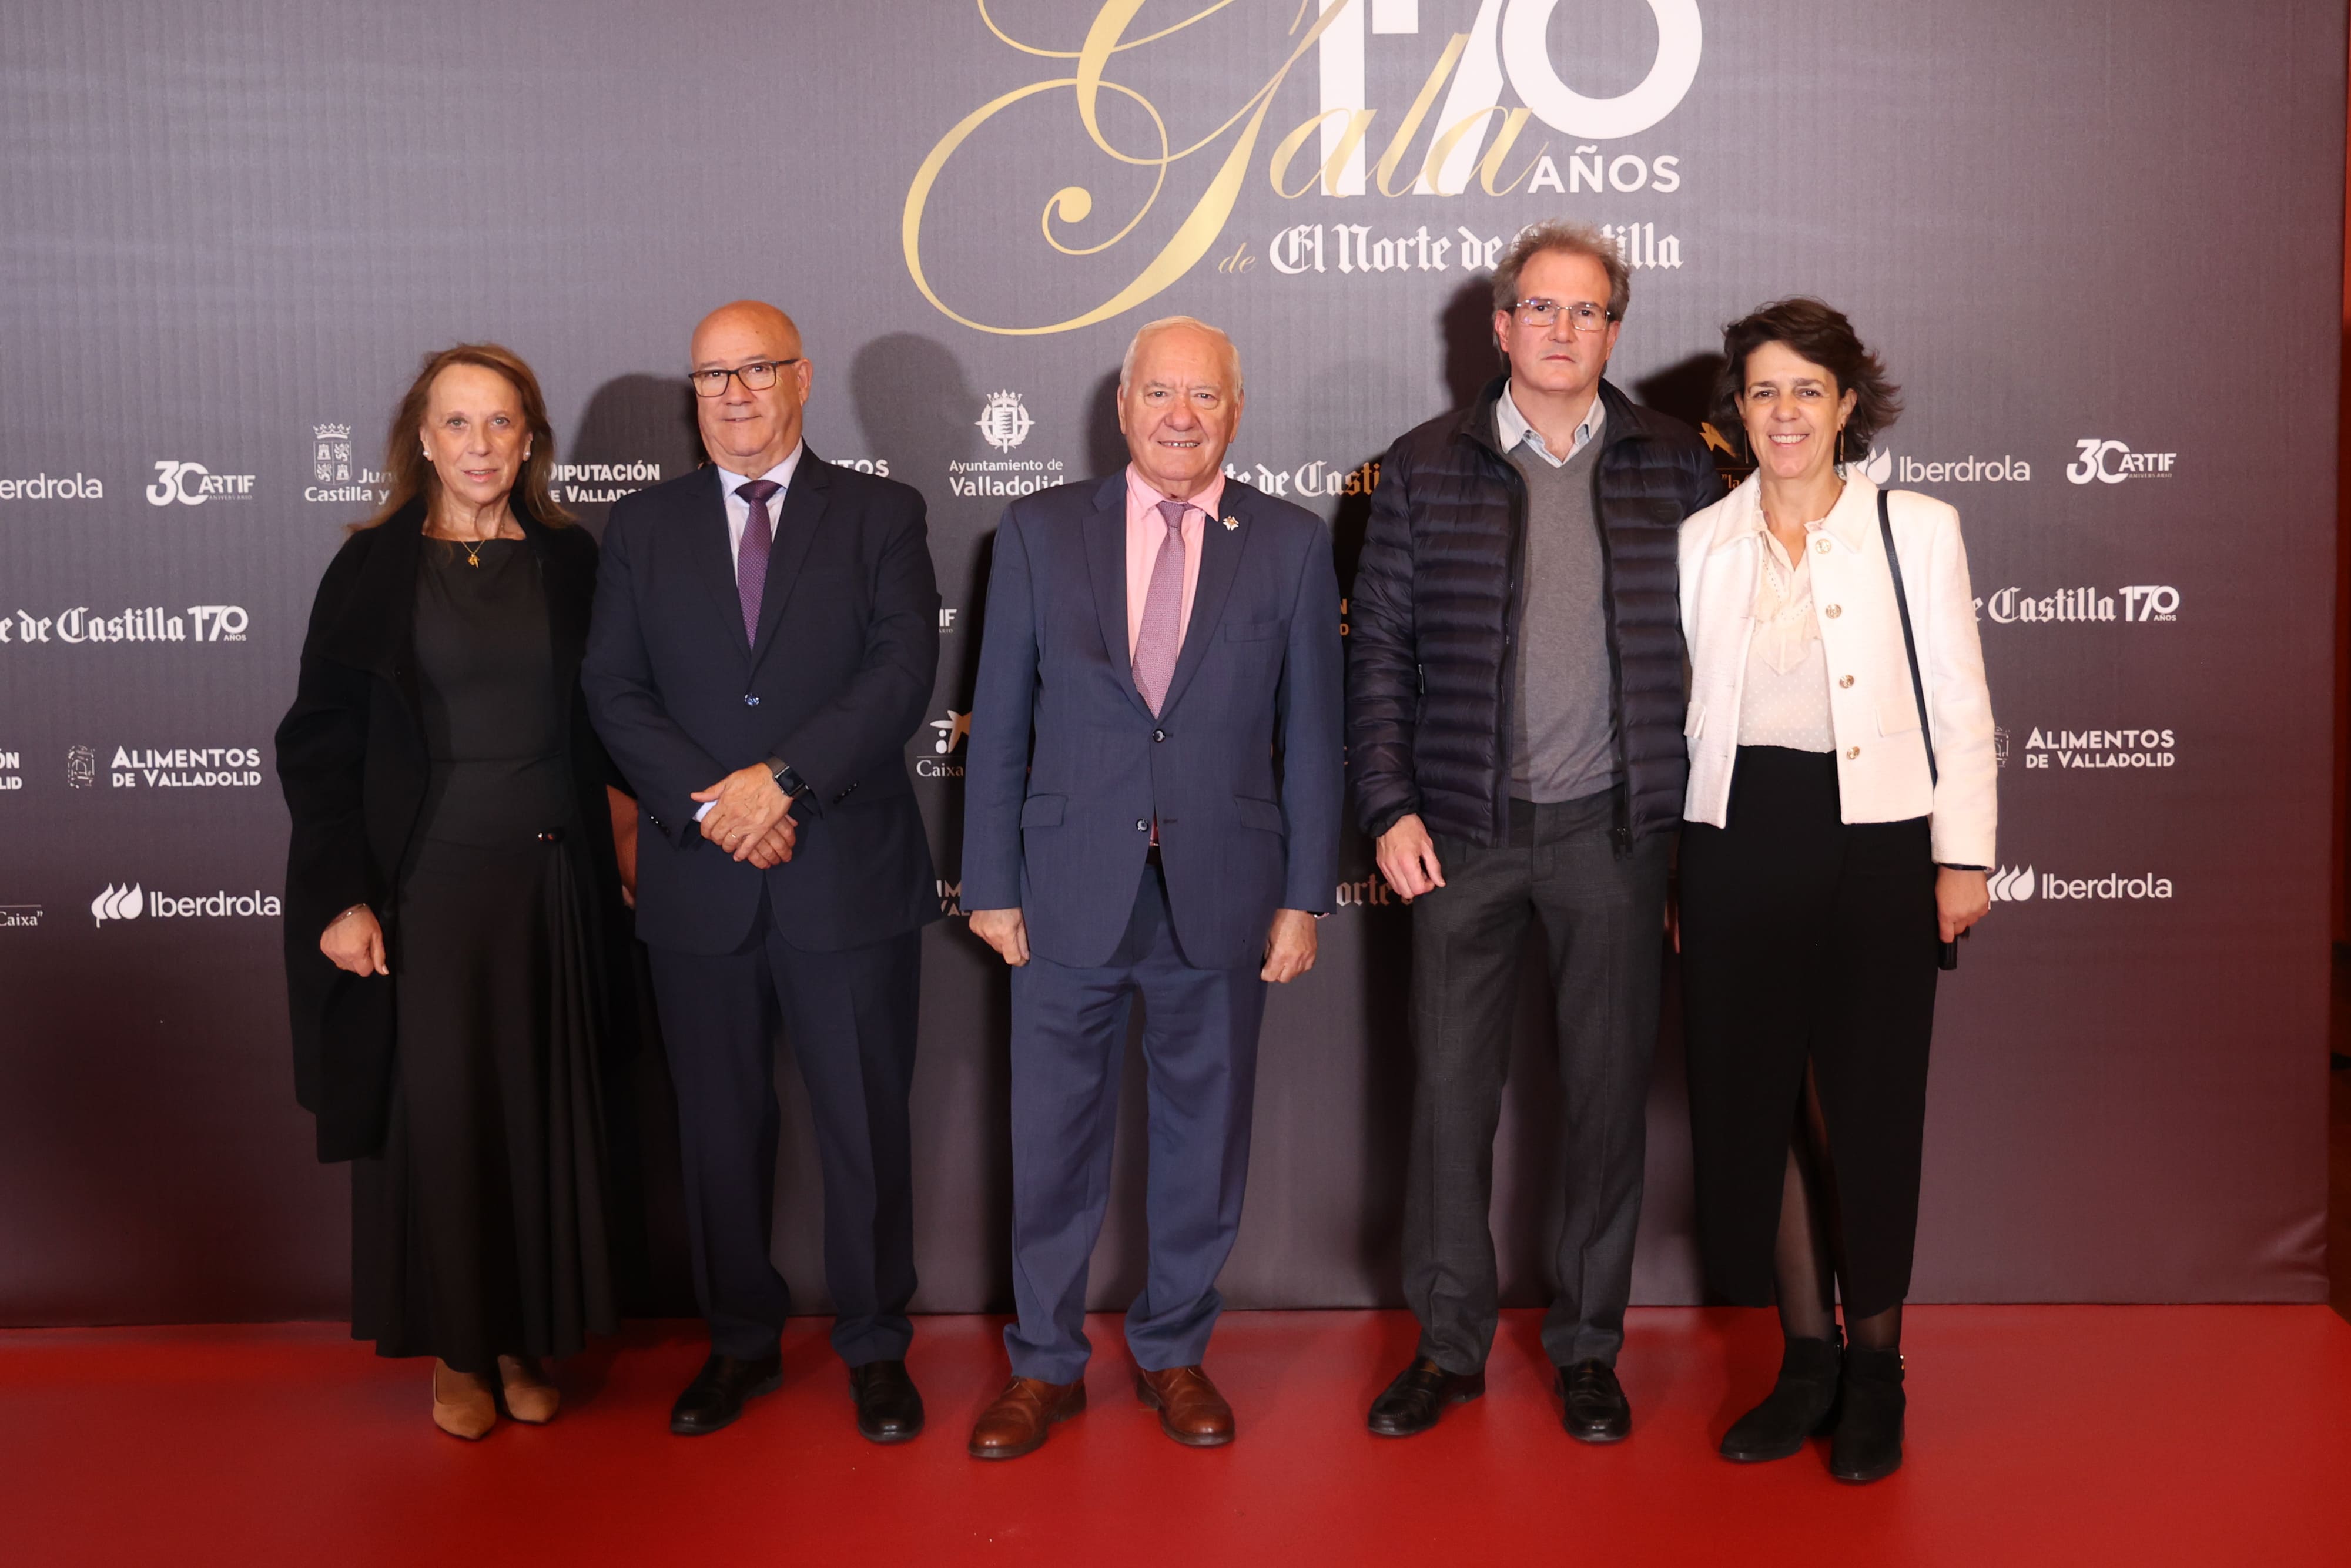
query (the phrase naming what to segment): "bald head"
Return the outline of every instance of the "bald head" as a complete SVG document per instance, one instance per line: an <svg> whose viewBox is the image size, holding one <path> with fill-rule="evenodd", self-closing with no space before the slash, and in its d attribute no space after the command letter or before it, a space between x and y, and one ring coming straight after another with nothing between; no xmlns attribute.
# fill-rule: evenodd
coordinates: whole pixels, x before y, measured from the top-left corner
<svg viewBox="0 0 2351 1568"><path fill-rule="evenodd" d="M695 368L704 368L706 361L705 349L714 339L723 336L730 340L746 336L757 340L772 357L784 360L800 354L800 338L796 324L781 308L762 300L738 300L720 307L707 314L695 329L689 353Z"/></svg>
<svg viewBox="0 0 2351 1568"><path fill-rule="evenodd" d="M755 479L783 461L800 444L803 409L813 380L796 324L780 308L763 301L739 300L713 310L696 326L690 343L690 368L696 377L697 417L704 443L712 460L726 470ZM727 371L716 392L698 378ZM756 379L769 382L762 388L747 384Z"/></svg>

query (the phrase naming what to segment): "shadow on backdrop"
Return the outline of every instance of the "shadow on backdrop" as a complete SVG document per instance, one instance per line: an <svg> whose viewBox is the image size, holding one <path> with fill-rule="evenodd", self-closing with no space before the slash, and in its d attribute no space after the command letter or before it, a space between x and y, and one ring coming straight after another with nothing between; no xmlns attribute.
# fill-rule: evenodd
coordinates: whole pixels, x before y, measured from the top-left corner
<svg viewBox="0 0 2351 1568"><path fill-rule="evenodd" d="M1119 426L1117 397L1119 374L1113 370L1105 373L1095 386L1083 410L1086 468L1081 478L1105 477L1123 471L1130 459L1125 438Z"/></svg>
<svg viewBox="0 0 2351 1568"><path fill-rule="evenodd" d="M1443 347L1444 380L1451 408L1461 410L1473 402L1489 382L1503 372L1504 361L1499 353L1493 327L1492 275L1480 274L1464 282L1447 299L1437 320Z"/></svg>
<svg viewBox="0 0 2351 1568"><path fill-rule="evenodd" d="M1720 353L1698 353L1654 372L1636 382L1632 390L1637 402L1681 421L1695 431L1710 419L1714 387L1725 361Z"/></svg>
<svg viewBox="0 0 2351 1568"><path fill-rule="evenodd" d="M859 348L848 372L849 397L865 453L887 453L893 466L889 477L922 489L940 486L950 476L950 465L986 456L971 413L983 400L972 388L962 362L942 343L919 334L901 332L873 340ZM963 622L953 637L942 637L935 689L945 694L950 716L967 715L984 625L987 561L992 558L993 529L977 539L967 563L939 559L945 529L932 518L932 549L943 604L963 607ZM961 865L963 826L958 790L955 808L932 825L934 859L941 868ZM916 745L943 758L956 750L955 731L931 726L917 733Z"/></svg>
<svg viewBox="0 0 2351 1568"><path fill-rule="evenodd" d="M979 456L977 431L970 413L983 400L971 387L962 363L943 343L919 334L901 332L876 338L859 348L848 372L850 399L866 451L890 453L899 463L892 476L919 487L946 475L949 462Z"/></svg>
<svg viewBox="0 0 2351 1568"><path fill-rule="evenodd" d="M956 1212L979 1229L977 1249L967 1233L945 1236L933 1247L930 1214L917 1193L917 1261L924 1280L915 1310L932 1301L980 1302L988 1312L1010 1310L1009 970L953 915L925 937L924 1009L927 1019L950 998L963 1015L953 1040L932 1027L928 1050L968 1053L961 1061L917 1067L913 1111L917 1130L930 1129L945 1145L929 1152L958 1171ZM847 372L849 401L865 452L889 455L892 478L935 493L950 476L952 464L988 458L971 413L983 402L963 363L946 344L918 333L898 331L870 340L859 348ZM949 723L968 713L982 640L995 528L980 531L961 560L945 549L954 534L934 515L930 533L943 603L960 607L963 617L953 636L943 637L936 684ZM946 796L946 809L926 813L935 861L943 876L963 863L962 791ZM952 757L957 749L953 728L917 732L915 756ZM804 1255L813 1299L816 1253L811 1244ZM929 1161L918 1156L916 1179L923 1182ZM959 903L959 883L944 890Z"/></svg>
<svg viewBox="0 0 2351 1568"><path fill-rule="evenodd" d="M616 1291L624 1314L658 1317L695 1315L674 1096L654 1009L649 963L642 944L632 944L632 971L612 987L613 1043L604 1063L603 1083ZM703 461L691 391L680 377L635 372L609 380L590 396L561 462L572 465L655 464L664 481L689 473ZM590 532L601 537L615 489L636 489L654 481L587 478L557 487L557 497Z"/></svg>
<svg viewBox="0 0 2351 1568"><path fill-rule="evenodd" d="M664 481L689 473L704 460L691 391L681 377L633 372L608 381L590 396L570 445L559 455L562 463L577 465L653 463ZM564 503L600 538L610 512L611 500ZM615 487L611 483L589 479L575 488L602 495ZM642 487L644 481L628 481L625 488ZM558 501L565 501L564 487L558 486Z"/></svg>

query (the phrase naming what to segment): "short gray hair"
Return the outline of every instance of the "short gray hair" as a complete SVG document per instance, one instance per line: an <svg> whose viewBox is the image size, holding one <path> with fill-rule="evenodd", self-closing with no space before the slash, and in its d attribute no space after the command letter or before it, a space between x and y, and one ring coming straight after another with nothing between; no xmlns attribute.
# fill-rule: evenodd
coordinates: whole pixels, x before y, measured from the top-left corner
<svg viewBox="0 0 2351 1568"><path fill-rule="evenodd" d="M1146 337L1162 331L1178 329L1191 329L1210 335L1223 345L1228 372L1234 392L1243 391L1240 357L1237 347L1223 330L1191 316L1178 315L1150 321L1137 329L1124 351L1120 369L1118 385L1123 389L1129 385L1137 351Z"/></svg>
<svg viewBox="0 0 2351 1568"><path fill-rule="evenodd" d="M1602 265L1609 283L1608 310L1611 320L1622 320L1629 303L1630 268L1619 246L1601 235L1593 225L1556 218L1530 225L1517 235L1499 260L1493 277L1493 301L1496 311L1512 310L1519 298L1520 277L1524 266L1541 253L1555 252L1589 256Z"/></svg>

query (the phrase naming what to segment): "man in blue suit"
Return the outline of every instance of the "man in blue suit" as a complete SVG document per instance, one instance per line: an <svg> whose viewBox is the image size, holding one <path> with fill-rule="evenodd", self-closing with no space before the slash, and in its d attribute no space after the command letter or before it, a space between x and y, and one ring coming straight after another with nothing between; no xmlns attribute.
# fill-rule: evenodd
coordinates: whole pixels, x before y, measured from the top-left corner
<svg viewBox="0 0 2351 1568"><path fill-rule="evenodd" d="M769 1256L779 1113L773 1085L773 1032L781 1017L810 1093L823 1183L826 1275L837 1312L831 1342L849 1366L860 1431L877 1443L913 1437L923 1409L904 1366L914 1286L908 1098L915 1046L920 927L939 915L928 848L903 750L925 716L935 674L938 601L921 496L908 486L827 465L801 442L801 413L812 378L795 325L772 305L742 301L713 312L693 335L690 374L709 465L619 501L607 528L583 677L597 730L640 801L636 931L647 944L678 1112L696 1297L711 1330L711 1356L672 1410L672 1430L689 1436L718 1430L781 1379L777 1343L790 1297Z"/></svg>
<svg viewBox="0 0 2351 1568"><path fill-rule="evenodd" d="M1011 965L1015 1325L1006 1332L1014 1377L977 1422L968 1447L975 1458L1010 1458L1040 1446L1051 1424L1084 1407L1084 1287L1107 1197L1122 1054L1132 998L1142 997L1149 1085L1148 1277L1125 1322L1141 1398L1176 1441L1206 1448L1232 1440L1233 1414L1201 1364L1222 1301L1213 1287L1238 1232L1248 1160L1257 1045L1266 988L1303 975L1316 956L1315 919L1333 898L1343 785L1341 613L1328 529L1311 514L1223 476L1221 464L1243 408L1238 352L1221 331L1176 317L1138 331L1122 367L1117 405L1132 463L1118 476L1048 489L1012 503L996 538L967 762L963 894L973 929Z"/></svg>

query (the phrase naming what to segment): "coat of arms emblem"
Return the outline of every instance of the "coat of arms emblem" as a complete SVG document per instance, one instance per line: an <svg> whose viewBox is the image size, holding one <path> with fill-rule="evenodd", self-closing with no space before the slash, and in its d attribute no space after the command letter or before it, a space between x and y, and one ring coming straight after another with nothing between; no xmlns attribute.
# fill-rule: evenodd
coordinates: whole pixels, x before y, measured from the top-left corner
<svg viewBox="0 0 2351 1568"><path fill-rule="evenodd" d="M998 451L1008 452L1021 444L1033 427L1033 421L1022 403L1019 393L1007 390L998 392L987 399L977 424L986 441Z"/></svg>

